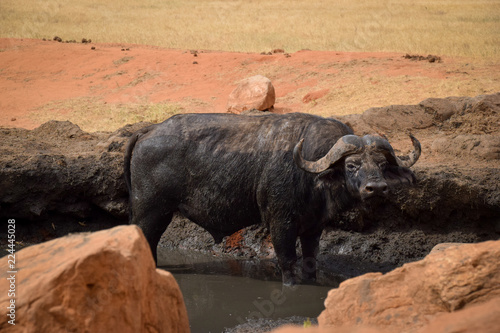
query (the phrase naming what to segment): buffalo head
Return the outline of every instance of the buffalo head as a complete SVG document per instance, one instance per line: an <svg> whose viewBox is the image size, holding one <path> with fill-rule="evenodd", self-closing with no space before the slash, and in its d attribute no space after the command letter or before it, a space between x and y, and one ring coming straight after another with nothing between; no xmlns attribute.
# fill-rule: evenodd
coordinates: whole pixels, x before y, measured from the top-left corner
<svg viewBox="0 0 500 333"><path fill-rule="evenodd" d="M352 196L364 202L375 202L379 199L383 199L388 195L390 185L402 183L411 184L415 182L415 177L409 167L416 163L421 153L421 147L419 141L410 134L414 149L408 156L400 158L396 156L392 147L387 140L378 136L368 135L361 137L354 135L347 135L340 138L325 156L316 161L305 160L302 155L303 138L295 147L293 153L294 160L299 167L308 172L318 174L327 174L335 170L343 170L346 189ZM338 166L342 168L333 168Z"/></svg>

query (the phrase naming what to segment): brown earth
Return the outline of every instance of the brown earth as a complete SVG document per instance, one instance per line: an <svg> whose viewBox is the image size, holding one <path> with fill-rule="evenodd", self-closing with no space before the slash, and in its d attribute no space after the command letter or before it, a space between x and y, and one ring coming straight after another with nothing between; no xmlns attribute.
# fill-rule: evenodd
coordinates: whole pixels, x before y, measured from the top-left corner
<svg viewBox="0 0 500 333"><path fill-rule="evenodd" d="M450 59L432 63L405 59L402 54L300 51L287 56L283 54L264 55L243 53L193 52L134 45L102 44L65 44L49 41L0 39L0 189L0 217L18 219L18 231L24 242L39 242L71 232L96 230L127 222L127 195L122 174L123 147L130 133L146 125L139 123L124 127L114 132L87 133L70 122L49 122L39 126L29 114L52 101L83 97L97 97L108 103L125 103L173 101L181 103L187 112L224 112L228 95L240 79L265 71L275 87L277 96L275 112L310 111L311 104L329 94L324 87L340 77L352 80L366 72L379 72L386 77L407 75L409 79L419 77L443 79L445 84L448 76L463 79L463 63ZM500 231L500 115L500 93L473 97L427 98L416 93L412 100L399 105L371 108L360 114L337 117L352 126L357 134L378 133L386 135L399 154L405 154L411 145L406 133L411 131L422 143L422 156L414 167L419 182L416 187L395 189L390 201L368 219L352 211L331 230L324 233L319 257L324 269L348 276L358 275L366 271L386 271L402 263L422 258L436 244L446 242L475 242L498 238ZM273 254L265 230L251 228L228 239L227 246L214 247L210 237L188 221L177 218L161 241L163 245L239 256L269 258ZM485 79L497 66L478 65L467 71L471 81ZM343 76L342 66L355 72L351 77ZM55 113L65 112L56 108Z"/></svg>

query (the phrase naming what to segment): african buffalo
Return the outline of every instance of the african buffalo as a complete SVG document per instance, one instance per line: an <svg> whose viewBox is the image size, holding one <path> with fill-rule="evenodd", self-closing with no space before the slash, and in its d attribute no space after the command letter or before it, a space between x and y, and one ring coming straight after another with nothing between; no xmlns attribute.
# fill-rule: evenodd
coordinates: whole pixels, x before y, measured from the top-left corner
<svg viewBox="0 0 500 333"><path fill-rule="evenodd" d="M125 176L130 196L130 223L141 226L156 260L156 248L162 234L170 223L174 212L179 212L211 233L217 243L224 237L252 224L265 223L268 227L285 284L295 283L293 267L297 259L295 246L297 237L300 238L303 256L313 268L306 270L306 260L303 260L303 279L316 279L315 259L322 230L327 223L335 223L342 212L356 205L368 206L389 194L389 186L394 183L413 183L416 177L408 168L418 160L421 151L419 142L411 135L414 151L406 158L398 158L388 141L378 136L354 136L351 128L337 120L306 114L244 116L231 114L184 114L174 116L159 124L152 125L133 134L127 146L125 156Z"/></svg>

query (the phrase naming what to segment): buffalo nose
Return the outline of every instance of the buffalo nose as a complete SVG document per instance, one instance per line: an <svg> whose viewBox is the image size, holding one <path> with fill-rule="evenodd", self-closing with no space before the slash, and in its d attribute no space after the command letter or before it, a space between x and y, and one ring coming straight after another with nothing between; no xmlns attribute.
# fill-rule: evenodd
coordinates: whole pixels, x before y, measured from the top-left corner
<svg viewBox="0 0 500 333"><path fill-rule="evenodd" d="M365 186L363 190L363 191L367 196L380 195L387 195L388 191L388 186L386 182L378 181L380 182L368 182Z"/></svg>

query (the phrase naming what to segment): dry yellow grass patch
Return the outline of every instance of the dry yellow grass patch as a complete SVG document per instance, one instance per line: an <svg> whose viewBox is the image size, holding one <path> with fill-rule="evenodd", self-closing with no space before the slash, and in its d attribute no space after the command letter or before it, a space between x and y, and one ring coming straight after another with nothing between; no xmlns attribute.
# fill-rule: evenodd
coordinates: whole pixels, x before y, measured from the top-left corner
<svg viewBox="0 0 500 333"><path fill-rule="evenodd" d="M441 80L422 77L415 77L410 79L404 76L390 78L375 76L373 78L359 83L349 83L331 87L330 92L316 103L310 103L305 111L311 113L323 116L331 116L353 114L359 114L371 107L381 107L391 105L398 105L417 104L423 100L430 97L443 98L450 96L475 96L481 94L494 93L500 90L500 82L493 82L496 85L484 88L479 94L471 82L466 80L460 81L455 80L447 82Z"/></svg>
<svg viewBox="0 0 500 333"><path fill-rule="evenodd" d="M126 0L112 0L97 2L93 0L1 0L0 5L0 37L37 38L59 36L66 40L88 38L98 42L122 42L155 45L164 47L258 52L275 48L283 48L291 53L301 49L352 51L390 51L497 59L500 55L500 0L444 0L440 1L426 0L397 1L363 0L310 1L304 0L287 1L281 0L268 1L264 0L179 0L175 1L147 0L136 1Z"/></svg>
<svg viewBox="0 0 500 333"><path fill-rule="evenodd" d="M417 104L423 100L431 97L436 98L445 98L451 96L475 96L483 94L491 94L500 91L500 81L498 75L471 77L465 70L461 64L456 68L462 68L463 73L451 76L447 79L422 76L409 76L405 75L393 76L388 76L377 72L361 74L357 71L353 72L346 71L340 74L336 83L320 79L317 89L328 88L330 92L315 103L309 103L304 111L324 116L329 116L353 114L359 114L371 107L381 107L391 105L398 105ZM306 93L300 93L296 99L301 99Z"/></svg>
<svg viewBox="0 0 500 333"><path fill-rule="evenodd" d="M182 112L182 108L176 104L161 103L153 104L108 104L97 98L84 97L61 101L52 102L31 113L30 118L38 122L43 123L50 120L58 120L63 121L67 120L79 125L81 129L88 132L107 131L114 131L126 125L142 121L156 123L161 122L173 115Z"/></svg>

